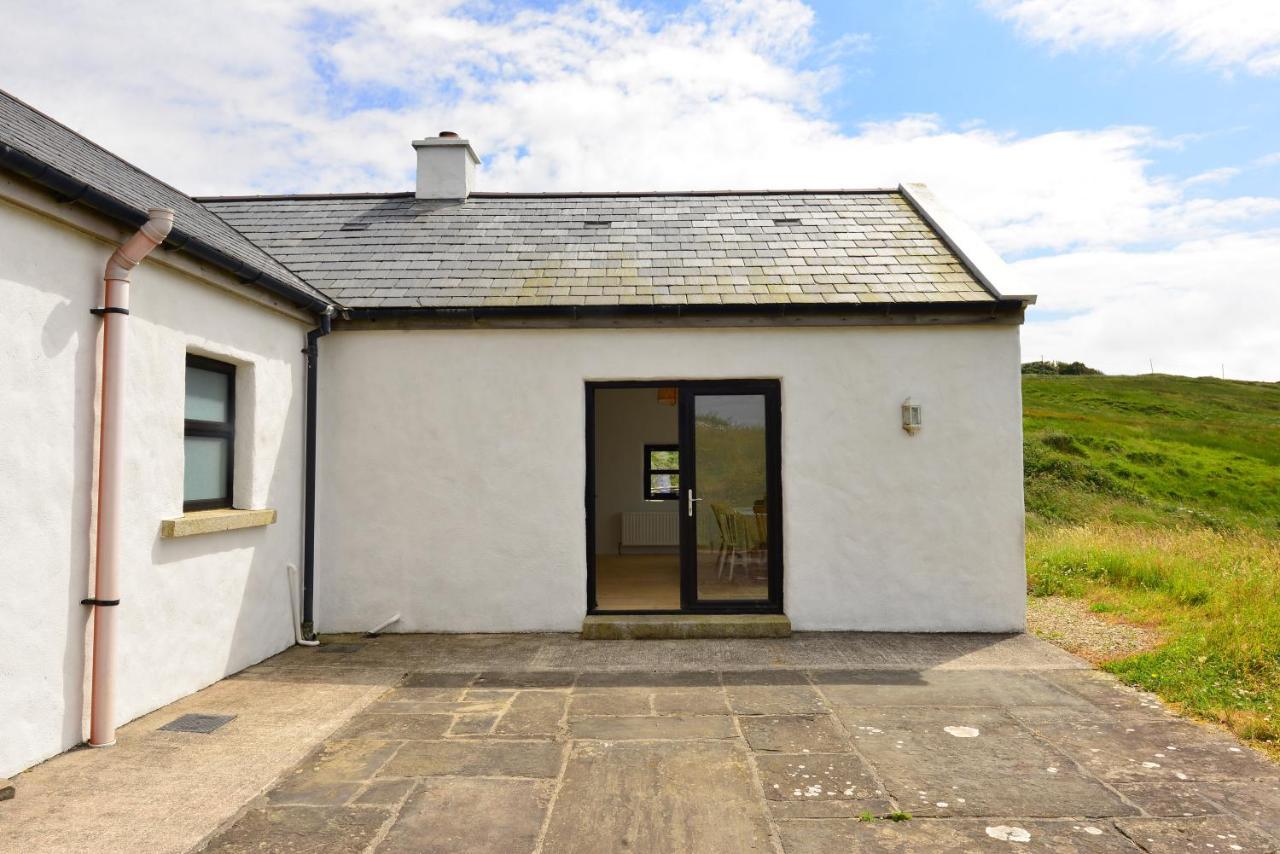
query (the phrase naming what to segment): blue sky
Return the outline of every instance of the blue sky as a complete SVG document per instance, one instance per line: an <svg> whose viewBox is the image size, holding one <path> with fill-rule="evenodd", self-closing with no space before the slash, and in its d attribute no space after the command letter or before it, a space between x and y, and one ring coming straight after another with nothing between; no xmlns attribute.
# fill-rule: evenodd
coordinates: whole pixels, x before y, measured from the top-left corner
<svg viewBox="0 0 1280 854"><path fill-rule="evenodd" d="M1058 51L1020 37L1015 29L975 4L942 0L900 0L890 3L854 3L830 1L814 3L817 40L832 43L848 33L867 33L871 37L869 49L842 58L843 82L829 99L833 115L849 130L862 122L889 119L902 113L934 113L955 124L977 120L994 129L1028 135L1076 128L1134 124L1154 128L1164 140L1180 144L1148 152L1157 170L1183 179L1223 166L1242 167L1275 151L1280 142L1280 81L1275 77L1233 73L1176 59L1162 40L1128 46L1119 50L1088 46L1074 51ZM1280 194L1280 163L1252 169L1223 184L1203 187L1202 194L1220 196L1239 191L1267 195Z"/></svg>
<svg viewBox="0 0 1280 854"><path fill-rule="evenodd" d="M1011 262L1023 288L1042 297L1022 333L1025 354L1091 362L1110 372L1163 371L1280 380L1280 7L1275 0L988 0L416 0L306 0L294 3L175 1L163 16L137 17L123 0L21 0L0 33L0 85L190 194L403 190L412 185L411 139L451 128L470 138L483 159L478 186L488 190L578 190L891 186L900 181L924 181Z"/></svg>

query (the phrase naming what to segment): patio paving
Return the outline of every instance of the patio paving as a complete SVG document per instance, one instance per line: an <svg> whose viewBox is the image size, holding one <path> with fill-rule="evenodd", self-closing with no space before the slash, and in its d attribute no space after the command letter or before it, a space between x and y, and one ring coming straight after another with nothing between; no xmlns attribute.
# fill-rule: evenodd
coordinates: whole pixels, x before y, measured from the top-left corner
<svg viewBox="0 0 1280 854"><path fill-rule="evenodd" d="M1059 650L1027 636L815 634L777 640L589 642L564 635L346 637L329 639L340 651L295 648L123 728L117 749L68 753L20 776L17 799L0 805L0 851L96 850L246 852L645 852L1062 851L1280 851L1280 766L1216 730L1171 717L1153 697L1124 688ZM184 711L237 716L212 734L172 733L159 728Z"/></svg>

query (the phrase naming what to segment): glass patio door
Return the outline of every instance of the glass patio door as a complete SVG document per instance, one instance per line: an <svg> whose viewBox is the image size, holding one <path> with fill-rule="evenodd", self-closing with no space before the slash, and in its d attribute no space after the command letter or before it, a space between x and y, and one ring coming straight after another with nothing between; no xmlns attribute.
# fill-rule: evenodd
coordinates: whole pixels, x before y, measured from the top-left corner
<svg viewBox="0 0 1280 854"><path fill-rule="evenodd" d="M777 383L743 381L716 383L692 383L681 389L681 440L682 602L685 610L781 610L779 395Z"/></svg>

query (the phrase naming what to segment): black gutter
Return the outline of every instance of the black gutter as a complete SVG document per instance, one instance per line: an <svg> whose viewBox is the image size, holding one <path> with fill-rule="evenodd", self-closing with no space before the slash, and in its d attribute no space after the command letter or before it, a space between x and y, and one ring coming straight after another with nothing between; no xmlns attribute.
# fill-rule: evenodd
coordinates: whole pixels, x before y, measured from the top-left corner
<svg viewBox="0 0 1280 854"><path fill-rule="evenodd" d="M54 194L60 201L79 203L132 228L138 228L149 219L146 212L125 203L5 143L0 143L0 165L42 186ZM226 271L244 283L255 285L303 308L320 314L332 304L288 282L236 258L175 225L162 246L168 250L180 250L196 258Z"/></svg>
<svg viewBox="0 0 1280 854"><path fill-rule="evenodd" d="M320 326L307 332L305 349L307 374L306 401L306 414L303 577L301 630L304 640L315 640L313 609L315 578L315 517L318 395L318 380L319 366L318 339L330 334L332 312L326 312L320 316Z"/></svg>
<svg viewBox="0 0 1280 854"><path fill-rule="evenodd" d="M875 317L951 314L979 317L991 317L1020 313L1025 307L1025 301L1017 298L1002 298L993 300L854 303L664 304L523 306L423 307L395 307L345 308L340 311L343 321L370 321L412 318L462 322L477 322L485 320L578 320L638 318L661 319L734 317L789 318L848 316Z"/></svg>

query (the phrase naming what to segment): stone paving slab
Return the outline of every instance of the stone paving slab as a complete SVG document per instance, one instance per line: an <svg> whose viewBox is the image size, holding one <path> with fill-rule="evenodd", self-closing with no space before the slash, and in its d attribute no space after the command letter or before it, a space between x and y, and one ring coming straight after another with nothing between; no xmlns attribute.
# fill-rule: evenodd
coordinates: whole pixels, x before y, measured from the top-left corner
<svg viewBox="0 0 1280 854"><path fill-rule="evenodd" d="M369 783L352 803L357 805L376 806L391 808L398 808L417 785L417 781L410 779L381 779Z"/></svg>
<svg viewBox="0 0 1280 854"><path fill-rule="evenodd" d="M1034 851L1061 854L1085 854L1089 852L1127 852L1135 854L1141 850L1108 823L1071 820L946 820L930 819L899 822L837 819L830 820L778 822L785 854L843 854L847 852L882 852L890 854L907 851L934 854L969 854L988 851Z"/></svg>
<svg viewBox="0 0 1280 854"><path fill-rule="evenodd" d="M934 816L984 816L1017 815L1038 817L1127 815L1136 811L1105 785L1081 771L1071 759L1035 735L1004 710L967 707L906 707L839 708L838 715L853 736L857 749L877 771L892 796L911 814Z"/></svg>
<svg viewBox="0 0 1280 854"><path fill-rule="evenodd" d="M1237 852L1273 852L1280 850L1280 846L1273 837L1263 834L1239 819L1223 816L1202 816L1189 818L1129 818L1117 820L1116 827L1149 854L1180 854L1189 850Z"/></svg>
<svg viewBox="0 0 1280 854"><path fill-rule="evenodd" d="M575 690L569 712L573 717L604 715L644 715L653 712L652 699L653 691L648 688L625 687L598 689L587 688Z"/></svg>
<svg viewBox="0 0 1280 854"><path fill-rule="evenodd" d="M830 715L815 715L755 716L740 717L738 722L744 737L752 750L760 752L799 753L818 753L847 752L850 748L848 739L835 718Z"/></svg>
<svg viewBox="0 0 1280 854"><path fill-rule="evenodd" d="M225 832L212 841L204 850L210 854L259 854L263 852L289 852L293 854L346 854L364 849L377 835L390 818L390 813L384 810L347 807L294 807L252 809Z"/></svg>
<svg viewBox="0 0 1280 854"><path fill-rule="evenodd" d="M1220 808L1224 812L1241 818L1280 841L1280 781L1261 782L1221 782L1195 785L1197 792Z"/></svg>
<svg viewBox="0 0 1280 854"><path fill-rule="evenodd" d="M821 671L813 674L813 681L832 704L855 706L988 706L993 707L1046 705L1051 706L1071 705L1083 708L1091 708L1085 700L1031 674L1002 671L935 671L896 672L874 671Z"/></svg>
<svg viewBox="0 0 1280 854"><path fill-rule="evenodd" d="M1087 770L1105 780L1117 782L1164 781L1211 781L1280 778L1280 767L1252 749L1242 746L1227 734L1166 715L1158 719L1127 715L1122 712L1109 714L1097 708L1086 712L1045 709L1017 709L1012 712L1031 729L1073 756Z"/></svg>
<svg viewBox="0 0 1280 854"><path fill-rule="evenodd" d="M803 672L782 670L755 672L730 672L723 674L726 692L730 707L736 715L765 715L810 714L828 711L828 706Z"/></svg>
<svg viewBox="0 0 1280 854"><path fill-rule="evenodd" d="M755 759L765 798L771 801L827 801L831 800L880 801L886 799L886 792L881 789L866 764L858 756L847 753L825 754L777 754L757 755Z"/></svg>
<svg viewBox="0 0 1280 854"><path fill-rule="evenodd" d="M508 854L512 852L531 851L536 847L552 791L550 783L542 781L495 779L451 779L426 780L400 809L394 823L377 850L383 854Z"/></svg>
<svg viewBox="0 0 1280 854"><path fill-rule="evenodd" d="M550 737L558 732L568 704L568 695L556 692L539 691L521 691L514 696L505 712L501 714L493 729L495 735L527 737Z"/></svg>
<svg viewBox="0 0 1280 854"><path fill-rule="evenodd" d="M554 777L558 774L563 750L560 744L552 742L518 742L514 741L486 742L473 741L457 742L407 742L386 765L383 773L397 777L469 776L490 776L544 778Z"/></svg>
<svg viewBox="0 0 1280 854"><path fill-rule="evenodd" d="M656 691L652 696L653 711L657 714L726 715L730 713L726 695L721 688L696 688Z"/></svg>
<svg viewBox="0 0 1280 854"><path fill-rule="evenodd" d="M1221 813L1221 809L1198 791L1196 784L1180 783L1118 783L1112 787L1128 802L1139 808L1145 814L1161 817L1189 817Z"/></svg>
<svg viewBox="0 0 1280 854"><path fill-rule="evenodd" d="M772 851L769 828L744 749L729 743L697 742L612 744L584 742L576 745L568 764L541 850L558 854L596 854L615 851L743 854Z"/></svg>
<svg viewBox="0 0 1280 854"><path fill-rule="evenodd" d="M423 714L401 713L396 714L366 713L357 716L349 723L335 734L335 738L346 739L368 738L379 739L435 739L443 736L453 722L453 716L443 714Z"/></svg>
<svg viewBox="0 0 1280 854"><path fill-rule="evenodd" d="M723 739L737 738L737 733L730 718L713 716L674 716L639 716L591 717L575 719L570 722L569 730L572 738L613 741L618 740Z"/></svg>
<svg viewBox="0 0 1280 854"><path fill-rule="evenodd" d="M491 733L500 716L496 711L492 713L470 714L461 714L455 715L447 734L451 736L478 735L486 735Z"/></svg>

